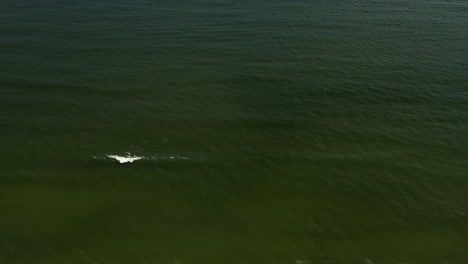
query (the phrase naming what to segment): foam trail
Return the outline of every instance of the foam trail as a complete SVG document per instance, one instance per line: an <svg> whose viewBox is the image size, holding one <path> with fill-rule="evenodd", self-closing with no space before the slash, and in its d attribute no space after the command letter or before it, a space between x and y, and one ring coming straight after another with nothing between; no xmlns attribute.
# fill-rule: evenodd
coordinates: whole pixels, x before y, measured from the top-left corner
<svg viewBox="0 0 468 264"><path fill-rule="evenodd" d="M150 157L147 159L156 160L191 160L190 158L178 156L152 156L154 157Z"/></svg>
<svg viewBox="0 0 468 264"><path fill-rule="evenodd" d="M108 154L103 157L99 157L95 156L92 158L97 159L105 159L109 158L114 160L122 164L125 163L133 163L133 162L138 160L163 161L173 161L188 160L197 161L193 159L188 157L180 156L148 156L150 157L132 155L128 152L126 156L122 155L122 156L118 155Z"/></svg>

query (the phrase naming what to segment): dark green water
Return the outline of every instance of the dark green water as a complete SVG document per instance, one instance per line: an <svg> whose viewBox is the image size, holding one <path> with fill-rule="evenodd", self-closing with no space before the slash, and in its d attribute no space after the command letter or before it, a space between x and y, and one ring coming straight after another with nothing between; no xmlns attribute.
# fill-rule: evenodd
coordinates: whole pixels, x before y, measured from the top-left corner
<svg viewBox="0 0 468 264"><path fill-rule="evenodd" d="M0 0L0 264L254 264L374 263L417 264L468 263L468 5L466 1L421 0L239 1L218 0L164 1L149 0L115 1ZM123 155L128 152L145 158L132 164L119 165L105 156L109 154Z"/></svg>

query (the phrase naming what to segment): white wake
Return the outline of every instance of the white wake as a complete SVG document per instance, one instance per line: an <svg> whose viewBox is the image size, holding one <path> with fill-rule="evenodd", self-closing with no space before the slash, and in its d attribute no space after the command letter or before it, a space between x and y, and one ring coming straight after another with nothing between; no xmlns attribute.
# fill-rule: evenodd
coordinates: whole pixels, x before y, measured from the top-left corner
<svg viewBox="0 0 468 264"><path fill-rule="evenodd" d="M173 161L180 160L192 160L191 158L180 156L156 156L148 157L132 155L128 152L126 156L115 155L111 154L105 155L106 157L114 160L120 163L120 164L127 163L132 163L138 160L175 160ZM99 157L95 157L93 158L99 159Z"/></svg>

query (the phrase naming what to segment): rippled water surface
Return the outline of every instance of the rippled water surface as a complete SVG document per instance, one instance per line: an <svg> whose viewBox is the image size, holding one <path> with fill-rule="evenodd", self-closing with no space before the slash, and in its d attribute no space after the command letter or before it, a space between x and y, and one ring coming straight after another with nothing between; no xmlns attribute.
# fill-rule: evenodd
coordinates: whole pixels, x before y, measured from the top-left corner
<svg viewBox="0 0 468 264"><path fill-rule="evenodd" d="M468 263L468 3L463 0L326 0L312 1L146 0L116 1L0 0L0 264L254 264L374 263L417 264ZM120 164L107 155L128 156L142 157L132 163Z"/></svg>

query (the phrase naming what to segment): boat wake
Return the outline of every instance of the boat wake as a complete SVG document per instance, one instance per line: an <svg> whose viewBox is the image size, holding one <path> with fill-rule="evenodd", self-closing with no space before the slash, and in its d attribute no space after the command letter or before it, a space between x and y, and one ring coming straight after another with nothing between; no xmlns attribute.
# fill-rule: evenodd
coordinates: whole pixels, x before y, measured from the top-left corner
<svg viewBox="0 0 468 264"><path fill-rule="evenodd" d="M139 160L174 160L172 161L181 160L191 160L190 158L179 156L158 156L148 157L142 156L132 155L128 152L127 155L120 155L108 154L101 158L100 157L93 157L96 159L102 159L102 158L107 159L111 159L116 161L121 164L128 163L132 163Z"/></svg>

